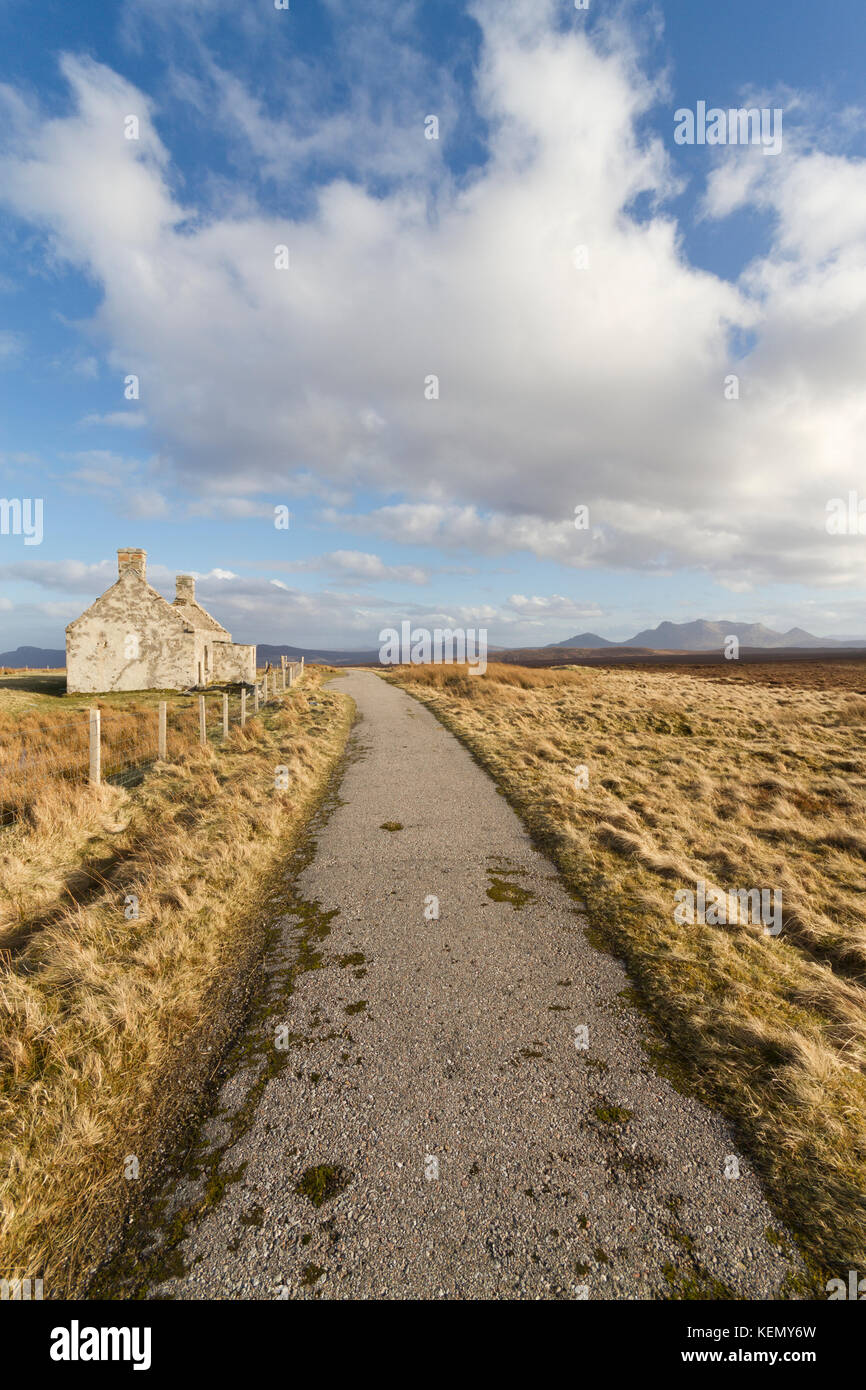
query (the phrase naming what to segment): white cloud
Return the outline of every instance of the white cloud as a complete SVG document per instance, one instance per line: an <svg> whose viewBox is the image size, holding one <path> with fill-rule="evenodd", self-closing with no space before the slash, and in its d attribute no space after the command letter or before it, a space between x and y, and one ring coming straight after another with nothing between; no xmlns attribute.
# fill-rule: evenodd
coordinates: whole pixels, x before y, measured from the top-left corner
<svg viewBox="0 0 866 1390"><path fill-rule="evenodd" d="M148 419L178 481L207 507L257 507L256 492L287 496L303 477L338 497L362 486L386 503L352 524L399 540L495 554L519 549L575 567L704 568L731 586L784 579L841 585L859 579L863 557L825 532L825 502L858 484L866 413L866 181L859 161L802 150L788 140L783 155L757 163L735 149L709 180L704 214L718 217L750 204L773 214L770 249L735 286L687 264L677 223L660 211L676 184L662 143L635 133L659 93L627 48L556 30L549 0L475 5L486 38L475 98L490 128L488 163L462 185L425 166L425 140L382 149L382 170L406 172L380 197L342 178L321 186L309 217L276 216L251 206L248 196L220 213L181 204L168 153L153 130L149 100L121 77L89 59L63 59L75 104L70 115L42 120L17 94L5 92L13 142L0 164L4 197L18 213L46 229L52 256L83 266L104 288L95 327L110 343L109 362L119 372L133 363L148 384ZM237 120L251 158L266 175L273 133L263 109L237 83L214 69L226 115ZM129 503L138 515L166 516L167 499L136 489ZM742 361L732 351L731 330L751 330L756 344ZM576 534L570 521L577 503L590 506L592 531ZM143 138L124 142L121 119L139 112ZM642 192L656 211L639 223L626 210ZM291 270L274 270L274 246L290 247ZM740 375L740 400L724 399L725 376ZM424 380L439 376L440 399L425 400ZM574 246L588 247L589 269L574 268Z"/></svg>

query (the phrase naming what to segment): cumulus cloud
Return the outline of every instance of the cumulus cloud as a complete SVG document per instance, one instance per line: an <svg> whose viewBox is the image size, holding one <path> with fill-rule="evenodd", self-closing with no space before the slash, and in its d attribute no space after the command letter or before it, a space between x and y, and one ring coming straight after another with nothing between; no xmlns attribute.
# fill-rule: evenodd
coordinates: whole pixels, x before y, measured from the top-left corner
<svg viewBox="0 0 866 1390"><path fill-rule="evenodd" d="M731 586L788 579L841 585L861 579L860 551L825 533L825 502L857 484L866 411L866 182L860 161L787 145L775 160L736 148L708 170L704 216L720 218L748 205L772 214L769 249L733 284L689 264L669 201L678 186L663 142L643 132L661 89L613 30L601 41L561 27L548 0L482 1L473 7L484 39L473 99L488 131L485 164L459 181L431 168L420 122L381 167L392 176L385 193L371 187L370 169L322 181L304 215L277 214L245 195L228 208L186 204L147 96L110 69L82 56L62 59L72 108L45 120L17 92L4 93L9 135L0 165L3 198L18 214L43 228L50 257L81 267L103 287L94 325L117 371L135 369L147 383L147 411L165 466L187 492L233 504L289 489L305 476L338 497L361 487L380 503L352 524L398 540L494 553L522 550L577 568L702 568ZM265 174L274 158L271 125L248 91L213 68L208 77ZM592 529L576 534L571 520L577 504L589 506ZM140 114L141 140L123 140L123 117ZM277 245L289 247L290 269L274 268ZM739 399L725 399L725 380L740 377ZM735 345L746 331L753 345L744 359ZM436 376L439 398L425 398L425 381ZM639 219L631 211L639 195L651 211Z"/></svg>

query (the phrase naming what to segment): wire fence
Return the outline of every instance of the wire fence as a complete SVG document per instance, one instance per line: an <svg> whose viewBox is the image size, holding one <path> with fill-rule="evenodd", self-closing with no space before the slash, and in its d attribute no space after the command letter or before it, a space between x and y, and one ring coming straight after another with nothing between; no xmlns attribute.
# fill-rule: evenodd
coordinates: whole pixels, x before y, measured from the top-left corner
<svg viewBox="0 0 866 1390"><path fill-rule="evenodd" d="M5 736L0 747L0 786L3 790L4 802L13 788L48 778L71 781L79 780L82 766L87 767L89 742L87 715L83 715L73 720L56 721L49 716L28 720Z"/></svg>
<svg viewBox="0 0 866 1390"><path fill-rule="evenodd" d="M219 745L235 727L242 727L263 708L282 699L304 672L302 663L290 663L261 675L252 687L186 695L142 709L123 709L95 706L68 720L57 720L48 714L28 715L14 729L0 733L0 825L13 822L25 814L39 789L50 783L137 785L157 761L177 762L193 746Z"/></svg>

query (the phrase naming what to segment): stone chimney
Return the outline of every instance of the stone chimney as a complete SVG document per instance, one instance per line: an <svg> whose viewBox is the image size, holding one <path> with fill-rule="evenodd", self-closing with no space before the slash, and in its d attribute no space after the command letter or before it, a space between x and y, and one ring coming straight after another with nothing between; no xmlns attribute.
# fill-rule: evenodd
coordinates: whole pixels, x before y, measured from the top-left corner
<svg viewBox="0 0 866 1390"><path fill-rule="evenodd" d="M142 579L146 579L146 550L126 547L118 550L118 577L122 577L125 571L131 569L136 571Z"/></svg>
<svg viewBox="0 0 866 1390"><path fill-rule="evenodd" d="M176 578L176 594L175 603L180 604L190 604L195 603L195 580L193 576L185 575L178 575Z"/></svg>

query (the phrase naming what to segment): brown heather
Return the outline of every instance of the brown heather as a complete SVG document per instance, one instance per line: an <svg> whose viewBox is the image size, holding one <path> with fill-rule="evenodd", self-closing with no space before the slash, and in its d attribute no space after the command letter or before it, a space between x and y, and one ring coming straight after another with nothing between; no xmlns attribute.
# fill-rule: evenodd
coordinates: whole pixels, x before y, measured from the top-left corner
<svg viewBox="0 0 866 1390"><path fill-rule="evenodd" d="M866 893L866 663L857 663L859 691L853 690L850 662L836 684L829 661L821 679L791 664L750 678L748 665L727 671L538 669L492 664L482 677L458 667L400 667L392 676L432 709L474 751L585 904L592 940L621 955L659 1036L649 1049L656 1064L674 1080L724 1111L734 1123L741 1149L761 1176L774 1207L793 1232L817 1277L866 1267ZM677 925L674 891L694 888L699 878L718 888L782 888L784 927L776 939L751 926ZM573 771L581 763L589 768L589 788L576 790Z"/></svg>
<svg viewBox="0 0 866 1390"><path fill-rule="evenodd" d="M158 763L134 791L107 784L97 788L47 775L29 787L16 819L0 829L0 1240L3 1277L44 1277L46 1298L80 1291L90 1267L117 1238L126 1211L149 1189L168 1136L178 1137L243 1010L245 988L258 969L266 920L292 848L343 749L351 717L348 698L320 689L324 672L312 670L279 707L270 705L222 743L200 750L193 737L167 764ZM77 701L52 694L63 681L7 679L0 690L0 742L21 727L39 731L40 746L61 766ZM144 709L153 714L157 698L113 696L102 703L133 752ZM124 1158L137 1154L142 1177L137 1184L124 1178ZM130 893L139 897L139 920L126 920L123 904ZM288 766L290 791L273 789L278 764Z"/></svg>

